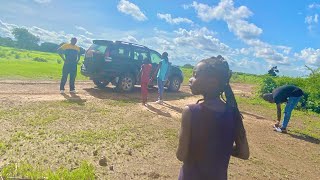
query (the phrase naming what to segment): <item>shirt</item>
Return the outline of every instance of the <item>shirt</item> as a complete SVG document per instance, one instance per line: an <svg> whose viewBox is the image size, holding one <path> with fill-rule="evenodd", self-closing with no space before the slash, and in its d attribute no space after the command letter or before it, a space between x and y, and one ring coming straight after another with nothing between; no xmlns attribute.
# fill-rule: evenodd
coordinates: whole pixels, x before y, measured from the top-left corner
<svg viewBox="0 0 320 180"><path fill-rule="evenodd" d="M161 81L166 81L166 77L169 66L169 62L163 59L162 59L160 63L161 65L158 72L157 77L157 78L163 80Z"/></svg>
<svg viewBox="0 0 320 180"><path fill-rule="evenodd" d="M290 97L299 97L303 95L303 91L299 88L295 86L291 85L283 85L285 86L281 86L273 90L272 95L273 93L273 98L275 103L277 104L285 102L287 102L287 98Z"/></svg>
<svg viewBox="0 0 320 180"><path fill-rule="evenodd" d="M65 63L77 63L78 59L78 56L80 52L80 48L78 46L70 44L66 44L62 45L59 49L60 53L62 52L65 56Z"/></svg>
<svg viewBox="0 0 320 180"><path fill-rule="evenodd" d="M201 104L197 104L188 106L191 112L191 129L189 147L187 158L183 163L178 180L196 180L201 179L208 180L214 179L223 180L227 179L227 170L236 135L235 131L236 125L236 121L234 117L233 109L228 107L224 112L216 112L207 108Z"/></svg>
<svg viewBox="0 0 320 180"><path fill-rule="evenodd" d="M150 73L152 69L152 65L150 64L143 64L141 67L141 83L148 83L150 78Z"/></svg>

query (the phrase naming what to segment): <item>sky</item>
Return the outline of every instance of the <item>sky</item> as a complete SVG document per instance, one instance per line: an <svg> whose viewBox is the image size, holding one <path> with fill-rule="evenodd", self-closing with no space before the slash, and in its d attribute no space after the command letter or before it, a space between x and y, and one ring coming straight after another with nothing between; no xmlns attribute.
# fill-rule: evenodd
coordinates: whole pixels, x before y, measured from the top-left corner
<svg viewBox="0 0 320 180"><path fill-rule="evenodd" d="M305 76L310 73L304 65L314 68L320 68L320 28L319 24L320 6L320 0L195 0L79 0L0 0L0 37L12 37L11 30L17 27L22 27L40 38L42 42L53 42L58 44L69 41L71 37L77 37L79 46L87 48L91 45L93 39L120 40L144 45L161 53L165 51L169 52L169 60L174 64L179 65L190 64L194 65L202 59L214 56L221 55L229 62L230 67L233 71L257 74L264 74L273 66L277 66L280 71L279 75L292 76Z"/></svg>

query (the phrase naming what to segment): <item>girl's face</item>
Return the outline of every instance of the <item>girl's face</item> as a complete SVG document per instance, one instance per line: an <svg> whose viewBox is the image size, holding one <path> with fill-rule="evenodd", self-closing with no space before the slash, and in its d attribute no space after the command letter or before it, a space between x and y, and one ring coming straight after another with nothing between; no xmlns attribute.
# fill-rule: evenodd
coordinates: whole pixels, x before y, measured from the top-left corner
<svg viewBox="0 0 320 180"><path fill-rule="evenodd" d="M203 95L212 94L214 91L218 83L217 79L216 78L209 75L208 72L205 71L205 64L201 62L196 65L193 70L193 76L190 78L189 83L189 84L192 94L197 95Z"/></svg>

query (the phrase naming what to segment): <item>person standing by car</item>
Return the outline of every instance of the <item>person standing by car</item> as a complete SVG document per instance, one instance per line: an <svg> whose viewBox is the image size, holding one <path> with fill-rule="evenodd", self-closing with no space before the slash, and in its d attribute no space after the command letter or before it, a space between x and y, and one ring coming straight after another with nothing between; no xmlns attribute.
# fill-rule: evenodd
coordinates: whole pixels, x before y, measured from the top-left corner
<svg viewBox="0 0 320 180"><path fill-rule="evenodd" d="M65 44L58 48L58 52L64 63L62 71L62 76L60 86L60 93L63 94L65 90L64 86L65 86L67 79L67 78L69 74L69 79L70 93L76 93L75 88L75 80L77 72L77 64L80 59L80 48L74 44L78 43L77 42L77 38L73 37L70 42L69 44Z"/></svg>
<svg viewBox="0 0 320 180"><path fill-rule="evenodd" d="M146 106L148 93L148 85L150 77L150 73L152 69L152 65L150 60L149 58L145 58L141 67L140 73L141 75L141 89L142 103L145 107Z"/></svg>
<svg viewBox="0 0 320 180"><path fill-rule="evenodd" d="M156 103L161 104L163 103L163 97L164 87L165 83L168 78L169 66L168 53L166 52L164 52L161 57L162 59L160 63L159 62L158 70L155 72L158 72L157 75L158 94L158 101L157 99Z"/></svg>

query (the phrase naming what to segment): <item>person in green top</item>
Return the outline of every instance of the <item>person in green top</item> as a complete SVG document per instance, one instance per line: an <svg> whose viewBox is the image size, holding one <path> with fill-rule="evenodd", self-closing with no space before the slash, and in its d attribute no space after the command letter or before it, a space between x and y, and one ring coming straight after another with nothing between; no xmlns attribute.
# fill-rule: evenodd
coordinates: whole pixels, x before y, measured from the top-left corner
<svg viewBox="0 0 320 180"><path fill-rule="evenodd" d="M65 86L67 79L67 78L69 74L69 79L70 93L76 93L75 88L75 80L77 73L77 64L80 59L80 49L77 45L76 47L77 40L74 36L72 39L71 37L71 42L67 44L63 44L62 46L58 48L58 52L64 63L62 71L62 76L60 86L60 93L63 94L65 90L64 86Z"/></svg>

